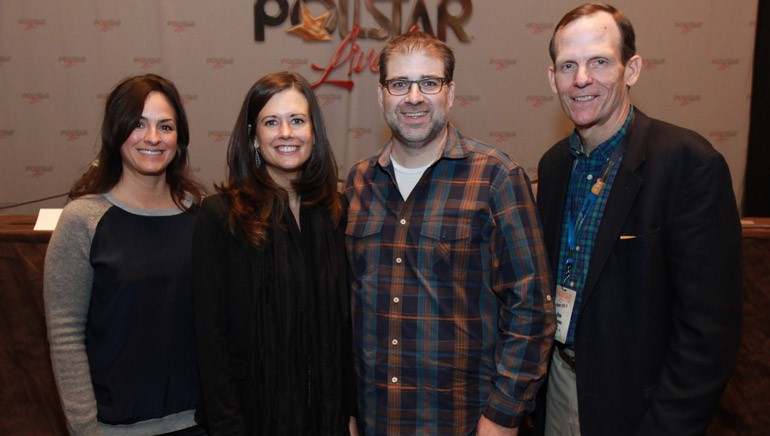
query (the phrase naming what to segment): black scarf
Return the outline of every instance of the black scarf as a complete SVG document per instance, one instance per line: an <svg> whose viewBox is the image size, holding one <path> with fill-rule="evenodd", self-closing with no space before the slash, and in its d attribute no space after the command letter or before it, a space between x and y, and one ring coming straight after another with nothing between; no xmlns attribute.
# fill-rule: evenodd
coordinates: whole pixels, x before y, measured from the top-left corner
<svg viewBox="0 0 770 436"><path fill-rule="evenodd" d="M343 410L343 398L342 367L342 341L349 337L344 330L348 324L348 296L344 239L344 228L333 228L327 211L323 208L301 209L300 219L301 233L290 212L286 211L283 230L273 226L267 243L253 251L253 273L254 321L252 325L252 380L254 384L254 431L260 435L334 435L347 434L347 417Z"/></svg>

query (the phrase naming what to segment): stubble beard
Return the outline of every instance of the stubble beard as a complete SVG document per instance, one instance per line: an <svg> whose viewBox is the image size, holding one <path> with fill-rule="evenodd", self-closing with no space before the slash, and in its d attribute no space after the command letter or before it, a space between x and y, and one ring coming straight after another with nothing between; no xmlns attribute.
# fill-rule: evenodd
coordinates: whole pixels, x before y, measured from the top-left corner
<svg viewBox="0 0 770 436"><path fill-rule="evenodd" d="M386 120L391 130L393 137L407 148L412 149L420 149L424 147L440 136L448 124L448 114L444 113L431 121L430 129L424 135L419 132L409 134L398 121L396 116L390 116L386 115Z"/></svg>

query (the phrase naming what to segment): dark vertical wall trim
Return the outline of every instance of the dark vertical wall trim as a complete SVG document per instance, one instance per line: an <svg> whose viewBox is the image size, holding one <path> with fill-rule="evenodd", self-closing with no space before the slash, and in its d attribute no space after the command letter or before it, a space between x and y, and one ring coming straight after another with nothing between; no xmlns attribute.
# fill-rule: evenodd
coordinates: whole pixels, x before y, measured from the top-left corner
<svg viewBox="0 0 770 436"><path fill-rule="evenodd" d="M762 217L770 217L770 0L759 0L758 7L753 75L751 110L747 166L745 176L745 183L743 209L743 216Z"/></svg>

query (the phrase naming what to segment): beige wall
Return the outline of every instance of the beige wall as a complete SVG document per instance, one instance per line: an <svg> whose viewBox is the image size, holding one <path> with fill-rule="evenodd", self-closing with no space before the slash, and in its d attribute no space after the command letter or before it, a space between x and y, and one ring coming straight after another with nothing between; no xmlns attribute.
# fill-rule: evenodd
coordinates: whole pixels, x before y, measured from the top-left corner
<svg viewBox="0 0 770 436"><path fill-rule="evenodd" d="M293 32L290 16L282 23L264 28L264 41L255 41L255 4L264 3L265 16L280 16L279 2L195 0L0 0L0 206L64 193L96 154L104 96L119 79L151 71L172 78L183 95L191 126L191 162L197 175L206 185L223 180L227 140L245 92L258 77L272 71L290 69L305 75L311 82L323 82L325 67L337 63L324 80L348 82L352 90L324 82L315 89L323 104L327 125L343 178L352 164L377 150L388 137L376 100L377 75L366 61L384 44L383 34L404 32L415 7L425 11L419 25L446 32L446 40L456 51L457 96L451 117L461 130L510 154L535 180L537 160L547 148L571 129L547 83L548 39L561 16L580 2L559 0L304 0L313 17L329 12L328 41L306 41ZM625 12L636 26L638 50L646 65L632 95L638 107L648 114L696 130L708 139L728 158L738 199L742 197L748 130L752 62L757 1L697 0L616 0L613 4ZM0 214L36 213L39 207L62 207L64 198L3 210ZM365 29L354 42L349 39L353 23ZM442 7L448 19L438 19ZM291 8L298 0L286 0ZM394 27L400 16L400 31Z"/></svg>

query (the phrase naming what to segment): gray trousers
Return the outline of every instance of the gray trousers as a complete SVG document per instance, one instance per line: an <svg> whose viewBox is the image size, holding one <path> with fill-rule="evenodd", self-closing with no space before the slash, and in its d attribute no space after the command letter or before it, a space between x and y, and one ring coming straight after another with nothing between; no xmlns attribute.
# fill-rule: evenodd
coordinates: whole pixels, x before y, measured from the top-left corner
<svg viewBox="0 0 770 436"><path fill-rule="evenodd" d="M550 367L547 387L546 408L545 436L580 436L576 382L576 374L572 372L569 366L559 355L558 351L554 350Z"/></svg>

